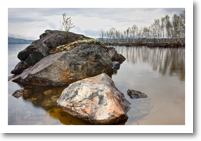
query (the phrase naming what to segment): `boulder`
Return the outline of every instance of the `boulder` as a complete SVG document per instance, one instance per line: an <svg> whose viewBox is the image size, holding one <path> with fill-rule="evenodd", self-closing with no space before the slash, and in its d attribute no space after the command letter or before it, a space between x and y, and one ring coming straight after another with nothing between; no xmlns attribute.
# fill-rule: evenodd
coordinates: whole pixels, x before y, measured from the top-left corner
<svg viewBox="0 0 201 141"><path fill-rule="evenodd" d="M25 68L26 69L28 67L27 64L22 61L20 62L19 62L11 72L11 74L17 74L15 75L20 74L21 74Z"/></svg>
<svg viewBox="0 0 201 141"><path fill-rule="evenodd" d="M63 45L68 43L73 42L80 39L81 37L85 39L88 39L88 37L83 36L85 35L75 34L71 32L69 32L66 38L62 32L63 31L51 30L46 30L45 33L44 33L40 35L40 39L33 41L32 44L23 50L19 52L17 57L22 61L26 62L28 64L26 65L32 66L43 58L47 56L51 53L52 53L52 49L60 45Z"/></svg>
<svg viewBox="0 0 201 141"><path fill-rule="evenodd" d="M119 60L117 60L121 63L125 61L126 59L122 54L118 54L119 56Z"/></svg>
<svg viewBox="0 0 201 141"><path fill-rule="evenodd" d="M116 48L111 47L107 48L110 50L108 52L110 57L112 61L118 61L119 60L119 56L116 50L114 49Z"/></svg>
<svg viewBox="0 0 201 141"><path fill-rule="evenodd" d="M18 98L24 95L30 95L32 91L31 90L19 89L20 90L16 90L12 95L13 96L17 98Z"/></svg>
<svg viewBox="0 0 201 141"><path fill-rule="evenodd" d="M123 94L115 87L114 83L110 77L106 74L104 73L97 76L88 78L75 82L71 84L65 89L63 91L61 95L57 101L58 106L64 111L85 121L89 122L93 124L116 124L124 121L128 118L126 113L127 113L130 108L130 104L125 98Z"/></svg>
<svg viewBox="0 0 201 141"><path fill-rule="evenodd" d="M145 98L148 97L146 94L142 93L141 92L136 90L132 90L128 89L127 92L127 93L131 99Z"/></svg>
<svg viewBox="0 0 201 141"><path fill-rule="evenodd" d="M112 62L105 48L103 47L99 44L89 44L85 43L87 44L79 44L74 47L71 51L64 51L53 54L50 55L42 59L37 63L33 66L26 69L19 75L16 76L11 80L18 83L25 84L44 86L60 86L67 85L75 81L83 79L88 77L95 76L102 73L108 73L108 74L112 73Z"/></svg>
<svg viewBox="0 0 201 141"><path fill-rule="evenodd" d="M112 61L117 61L121 63L124 61L125 61L126 58L122 55L117 53L118 52L114 49L116 48L111 47L108 48L108 53Z"/></svg>

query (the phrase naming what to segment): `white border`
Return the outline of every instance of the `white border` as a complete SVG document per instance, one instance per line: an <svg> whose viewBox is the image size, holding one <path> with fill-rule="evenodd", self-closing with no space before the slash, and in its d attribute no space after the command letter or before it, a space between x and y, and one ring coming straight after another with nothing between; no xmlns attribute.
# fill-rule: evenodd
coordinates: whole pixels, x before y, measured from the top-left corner
<svg viewBox="0 0 201 141"><path fill-rule="evenodd" d="M103 7L110 8L114 7L119 8L186 8L186 50L186 54L185 58L186 62L185 93L186 93L185 100L186 98L185 107L185 125L139 125L141 126L133 125L120 126L116 125L110 126L111 125L103 126L104 125L98 126L81 126L75 125L71 126L53 125L35 125L25 126L19 125L15 126L11 125L7 125L8 117L8 108L6 108L8 103L7 92L8 90L6 86L7 76L7 70L2 70L1 75L3 74L2 78L5 78L1 82L1 86L5 86L4 90L1 94L1 98L4 99L1 103L1 116L3 115L3 118L1 117L1 129L0 127L2 133L193 133L193 4L192 0L185 1L183 0L165 0L167 1L159 0L147 0L133 1L129 0L119 1L114 1L102 0L98 2L86 0L82 1L70 1L70 6L68 2L64 0L60 1L54 1L46 0L48 1L35 0L31 2L24 0L8 0L1 3L1 18L4 23L5 24L1 25L3 33L1 33L1 38L5 41L1 46L3 50L1 58L6 68L8 60L6 62L4 58L8 58L6 52L7 47L8 23L4 22L6 21L8 22L8 8L17 8L15 7L24 8L52 8L73 7L78 8L83 7L87 8L91 7L96 8Z"/></svg>

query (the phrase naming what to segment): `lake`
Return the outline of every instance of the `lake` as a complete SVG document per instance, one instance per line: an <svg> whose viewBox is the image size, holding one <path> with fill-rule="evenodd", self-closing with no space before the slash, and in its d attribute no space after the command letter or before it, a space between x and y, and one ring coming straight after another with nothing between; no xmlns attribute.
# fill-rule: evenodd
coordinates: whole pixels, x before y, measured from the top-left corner
<svg viewBox="0 0 201 141"><path fill-rule="evenodd" d="M126 60L121 64L120 69L114 72L112 78L117 88L124 94L126 98L131 104L131 108L128 114L128 120L121 125L185 125L185 48L158 48L136 47L124 47L116 46L116 51L126 57ZM66 87L43 87L23 86L8 80L8 125L64 125L88 125L79 119L68 114L59 109L56 105L56 101L62 91ZM8 44L8 75L11 75L10 72L19 61L17 57L18 52L24 49L29 44ZM31 97L24 97L16 98L12 96L12 93L19 89L24 87L30 89L33 91ZM127 93L128 88L140 91L148 95L148 98L134 99L130 99ZM44 93L50 90L55 93L48 95Z"/></svg>

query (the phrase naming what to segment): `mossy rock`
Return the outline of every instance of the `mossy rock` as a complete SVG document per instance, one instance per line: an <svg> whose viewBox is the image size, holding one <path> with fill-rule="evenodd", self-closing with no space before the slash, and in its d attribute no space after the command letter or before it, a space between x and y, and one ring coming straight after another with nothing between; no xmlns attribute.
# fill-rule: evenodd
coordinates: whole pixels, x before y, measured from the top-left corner
<svg viewBox="0 0 201 141"><path fill-rule="evenodd" d="M82 40L78 40L74 42L68 44L62 45L61 45L57 47L56 48L54 53L56 53L64 51L70 51L78 45L81 44L87 44L85 43L90 44L97 44L102 45L100 46L106 49L108 48L104 45L104 44L97 40L91 39L84 39Z"/></svg>

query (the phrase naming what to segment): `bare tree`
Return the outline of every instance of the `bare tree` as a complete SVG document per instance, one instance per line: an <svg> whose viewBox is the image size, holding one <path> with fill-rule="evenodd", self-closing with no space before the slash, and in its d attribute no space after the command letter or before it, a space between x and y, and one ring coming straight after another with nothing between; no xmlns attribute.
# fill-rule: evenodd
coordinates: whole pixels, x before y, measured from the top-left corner
<svg viewBox="0 0 201 141"><path fill-rule="evenodd" d="M124 33L123 32L119 33L122 35L120 35L121 37L121 41L123 44L124 38Z"/></svg>
<svg viewBox="0 0 201 141"><path fill-rule="evenodd" d="M107 39L107 43L109 43L109 33L108 30L105 34L105 35Z"/></svg>
<svg viewBox="0 0 201 141"><path fill-rule="evenodd" d="M185 42L185 11L183 11L180 15L180 33L181 41L180 41L183 47L183 42ZM182 40L183 40L183 41L182 42Z"/></svg>
<svg viewBox="0 0 201 141"><path fill-rule="evenodd" d="M145 41L146 43L149 37L149 28L145 27L143 29L143 35L145 39Z"/></svg>
<svg viewBox="0 0 201 141"><path fill-rule="evenodd" d="M64 21L60 22L60 26L59 31L60 29L66 38L67 38L68 33L70 29L74 27L73 23L71 21L71 17L67 17L67 14L65 13L62 14L63 20Z"/></svg>
<svg viewBox="0 0 201 141"><path fill-rule="evenodd" d="M133 44L135 41L135 35L137 31L138 27L135 25L134 24L131 28L130 32L131 32L133 39Z"/></svg>
<svg viewBox="0 0 201 141"><path fill-rule="evenodd" d="M112 29L111 27L108 33L108 35L109 37L111 43L113 38L114 40L114 35L116 30L115 29L113 26Z"/></svg>
<svg viewBox="0 0 201 141"><path fill-rule="evenodd" d="M138 42L142 42L143 30L143 28L141 26L137 31Z"/></svg>
<svg viewBox="0 0 201 141"><path fill-rule="evenodd" d="M165 18L163 18L165 17L161 18L161 29L163 33L163 37L162 35L163 39L163 43L164 41L164 37L165 31L164 33L165 23Z"/></svg>
<svg viewBox="0 0 201 141"><path fill-rule="evenodd" d="M116 31L115 33L116 39L116 43L118 43L119 42L121 37L120 36L120 31Z"/></svg>
<svg viewBox="0 0 201 141"><path fill-rule="evenodd" d="M169 37L170 39L172 25L170 21L170 19L168 15L166 15L165 18L165 26L166 24L165 28L166 26L166 31L168 40L168 44L170 41Z"/></svg>
<svg viewBox="0 0 201 141"><path fill-rule="evenodd" d="M154 20L153 24L150 25L150 26L142 28L142 27L138 29L137 25L134 25L130 28L129 26L125 31L121 32L119 31L114 28L110 28L110 30L106 32L108 39L110 39L110 42L115 41L116 43L119 42L124 42L128 43L133 42L146 42L149 40L155 42L169 42L167 43L174 42L178 42L178 41L182 43L185 42L185 10L184 12L179 15L181 16L176 15L176 14L173 16L171 21L170 22L170 18L167 14L166 16L161 18L161 20L157 19Z"/></svg>
<svg viewBox="0 0 201 141"><path fill-rule="evenodd" d="M152 25L153 32L154 40L157 39L158 43L159 42L160 32L160 20L159 19L155 19L153 24Z"/></svg>
<svg viewBox="0 0 201 141"><path fill-rule="evenodd" d="M126 41L128 44L128 38L130 31L130 27L128 27L127 30L124 31L124 33L126 36Z"/></svg>
<svg viewBox="0 0 201 141"><path fill-rule="evenodd" d="M101 29L100 37L102 42L104 42L104 35L105 35L103 30Z"/></svg>
<svg viewBox="0 0 201 141"><path fill-rule="evenodd" d="M173 36L173 40L174 38L175 42L178 42L178 38L180 38L180 29L179 31L180 27L180 22L181 24L180 16L177 16L175 13L172 18L172 22L173 28L172 30L173 34L172 32Z"/></svg>

